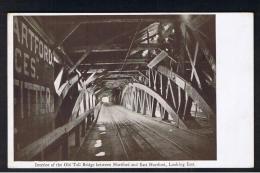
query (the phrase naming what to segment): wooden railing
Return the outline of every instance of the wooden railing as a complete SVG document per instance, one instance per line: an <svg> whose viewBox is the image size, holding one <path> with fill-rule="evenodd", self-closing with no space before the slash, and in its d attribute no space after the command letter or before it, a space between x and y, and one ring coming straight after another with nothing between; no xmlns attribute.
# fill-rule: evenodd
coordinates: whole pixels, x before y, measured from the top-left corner
<svg viewBox="0 0 260 173"><path fill-rule="evenodd" d="M18 161L42 160L45 160L46 153L45 153L47 149L59 141L58 143L61 147L61 156L60 160L69 160L70 155L69 149L70 151L69 141L69 137L73 132L75 135L75 146L79 147L81 142L81 138L86 136L86 130L96 122L102 105L101 101L100 103L96 105L96 107L89 110L82 114L76 119L56 129L44 136L29 145L24 148L20 150L19 150L17 154L15 154L15 160Z"/></svg>

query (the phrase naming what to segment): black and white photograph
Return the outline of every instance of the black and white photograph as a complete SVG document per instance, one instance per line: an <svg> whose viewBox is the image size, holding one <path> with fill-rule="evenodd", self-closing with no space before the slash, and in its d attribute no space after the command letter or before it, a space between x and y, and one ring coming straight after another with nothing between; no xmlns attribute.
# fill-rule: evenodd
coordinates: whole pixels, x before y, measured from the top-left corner
<svg viewBox="0 0 260 173"><path fill-rule="evenodd" d="M116 167L150 167L159 166L167 168L174 167L194 167L196 161L217 161L219 157L219 143L225 139L217 136L219 130L227 130L221 127L224 123L219 124L218 117L223 115L217 110L218 90L218 82L222 84L221 80L217 80L218 72L218 60L216 43L216 14L177 13L165 14L64 14L14 14L10 16L11 35L9 39L9 51L11 55L8 65L11 69L8 79L12 81L12 95L7 98L12 100L8 117L9 139L8 151L12 151L10 158L15 162L32 162L35 168L49 167L97 167L101 166Z"/></svg>

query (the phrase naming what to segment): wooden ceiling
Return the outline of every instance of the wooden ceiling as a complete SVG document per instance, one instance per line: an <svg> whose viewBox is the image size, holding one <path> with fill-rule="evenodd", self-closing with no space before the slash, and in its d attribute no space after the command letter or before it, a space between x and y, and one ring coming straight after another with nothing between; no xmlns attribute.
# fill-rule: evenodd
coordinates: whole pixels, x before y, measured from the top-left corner
<svg viewBox="0 0 260 173"><path fill-rule="evenodd" d="M102 80L101 84L106 87L111 88L119 87L127 81L132 80L132 76L137 75L139 71L147 70L147 65L151 59L152 56L143 55L145 50L155 51L161 46L155 38L161 31L160 27L168 25L172 27L182 20L182 15L97 15L75 15L73 16L34 16L34 18L41 26L45 31L55 42L54 48L58 53L58 54L64 61L69 61L72 70L76 69L85 74L86 78L91 75L89 71L97 71L101 69L106 70L108 74ZM201 24L203 20L199 20L194 16L190 16L190 18Z"/></svg>

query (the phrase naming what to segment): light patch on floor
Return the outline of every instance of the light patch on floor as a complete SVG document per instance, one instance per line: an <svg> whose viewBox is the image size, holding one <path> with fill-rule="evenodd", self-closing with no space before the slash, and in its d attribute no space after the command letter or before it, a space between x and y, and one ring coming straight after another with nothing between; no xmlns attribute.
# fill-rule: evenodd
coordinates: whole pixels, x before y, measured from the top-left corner
<svg viewBox="0 0 260 173"><path fill-rule="evenodd" d="M94 146L96 148L103 146L102 145L102 141L100 140L96 140L96 142Z"/></svg>
<svg viewBox="0 0 260 173"><path fill-rule="evenodd" d="M106 130L105 126L100 126L97 128L101 131L105 131Z"/></svg>
<svg viewBox="0 0 260 173"><path fill-rule="evenodd" d="M174 130L170 129L168 130L171 132Z"/></svg>
<svg viewBox="0 0 260 173"><path fill-rule="evenodd" d="M100 152L95 155L98 157L100 157L105 156L105 152Z"/></svg>
<svg viewBox="0 0 260 173"><path fill-rule="evenodd" d="M102 132L100 133L101 135L106 134L106 132Z"/></svg>

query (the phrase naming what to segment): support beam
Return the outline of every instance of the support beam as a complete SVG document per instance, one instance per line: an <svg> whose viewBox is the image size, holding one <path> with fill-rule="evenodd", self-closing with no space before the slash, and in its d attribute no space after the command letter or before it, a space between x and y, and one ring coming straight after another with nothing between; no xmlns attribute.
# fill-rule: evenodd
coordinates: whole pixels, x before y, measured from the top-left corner
<svg viewBox="0 0 260 173"><path fill-rule="evenodd" d="M157 100L155 98L152 103L152 117L157 117L155 116L157 105Z"/></svg>
<svg viewBox="0 0 260 173"><path fill-rule="evenodd" d="M128 48L124 47L121 46L123 45L107 44L109 45L105 45L100 48L92 49L91 52L99 53L100 52L124 52L128 51ZM131 49L130 55L131 55L137 52L145 50L153 50L159 47L160 45L156 43L151 43L149 44L139 44ZM75 47L71 48L70 52L73 53L85 53L86 51L87 50L91 48L90 46L78 46L80 47Z"/></svg>
<svg viewBox="0 0 260 173"><path fill-rule="evenodd" d="M68 160L69 158L70 149L69 142L69 135L67 134L65 134L62 140L62 160Z"/></svg>
<svg viewBox="0 0 260 173"><path fill-rule="evenodd" d="M196 102L203 111L204 112L211 117L208 119L213 120L215 120L215 114L214 112L204 99L194 87L188 82L175 73L171 71L165 67L161 66L158 66L157 69L157 71L164 75L174 82L176 85L180 87L180 89L184 90L188 95L189 96Z"/></svg>
<svg viewBox="0 0 260 173"><path fill-rule="evenodd" d="M132 79L132 76L128 76L130 77L110 77L112 78L108 77L101 80L104 81L116 81L114 82L124 80L128 80Z"/></svg>
<svg viewBox="0 0 260 173"><path fill-rule="evenodd" d="M116 70L106 70L107 73L120 73L118 74L125 73L138 73L141 71L137 70L122 70L124 71ZM101 73L105 71L105 69L90 69L85 73L89 73L87 74L92 73Z"/></svg>
<svg viewBox="0 0 260 173"><path fill-rule="evenodd" d="M201 49L205 56L205 58L208 62L209 63L211 68L215 76L216 70L216 61L212 54L211 53L207 45L204 40L204 39L206 39L201 36L201 32L198 29L203 23L207 21L207 20L204 19L204 16L202 21L201 19L201 22L197 22L197 21L193 23L194 22L183 22L186 24L182 24L181 29L183 37L185 38L186 31L186 27L189 27L187 28L191 29L192 33L194 36L196 40L199 44ZM196 20L199 18L198 16ZM194 19L193 21L195 21Z"/></svg>
<svg viewBox="0 0 260 173"><path fill-rule="evenodd" d="M144 74L143 72L139 71L137 72L146 79L149 80L149 77Z"/></svg>
<svg viewBox="0 0 260 173"><path fill-rule="evenodd" d="M84 89L82 89L78 97L72 110L71 118L72 120L76 119L79 111L81 102L83 98L85 95L86 90Z"/></svg>
<svg viewBox="0 0 260 173"><path fill-rule="evenodd" d="M179 116L178 115L167 102L162 96L155 91L148 87L142 84L138 83L129 83L124 89L122 93L122 99L124 98L125 94L129 87L132 87L133 89L137 89L145 91L148 94L153 97L155 102L152 104L155 104L152 109L154 113L154 111L156 108L156 102L160 103L163 107L177 123L177 126L183 128L187 128L187 126L181 121L183 120L179 120ZM133 98L132 100L134 100Z"/></svg>
<svg viewBox="0 0 260 173"><path fill-rule="evenodd" d="M66 82L66 86L64 86L64 88L61 93L62 97L62 98L66 98L65 97L67 94L69 90L73 85L77 83L80 77L80 76L81 75L77 74L74 76Z"/></svg>
<svg viewBox="0 0 260 173"><path fill-rule="evenodd" d="M87 78L88 79L83 82L85 88L90 82L91 82L95 80L97 77L98 76L94 77L96 73L93 73Z"/></svg>
<svg viewBox="0 0 260 173"><path fill-rule="evenodd" d="M74 65L70 68L69 73L69 74L73 72L85 59L90 53L91 51L91 49L86 50L85 52Z"/></svg>
<svg viewBox="0 0 260 173"><path fill-rule="evenodd" d="M124 64L128 65L133 64L146 64L146 61L142 60L144 61L140 60L142 61L138 60L140 61L133 61L129 60L125 62L122 62L125 60L119 60L116 62L102 62L88 63L80 64L80 66L91 66L96 65L96 66L111 65Z"/></svg>
<svg viewBox="0 0 260 173"><path fill-rule="evenodd" d="M142 101L141 105L142 103L141 108L141 114L145 115L146 113L147 103L146 99L146 95L145 91L141 90L142 97Z"/></svg>
<svg viewBox="0 0 260 173"><path fill-rule="evenodd" d="M135 30L126 32L121 34L120 34L108 39L102 43L99 44L94 46L95 45L91 46L85 50L85 52L79 59L72 67L69 71L69 73L73 72L79 65L80 64L81 64L93 49L100 49L104 46L108 44L110 44L115 40L123 36L125 36L129 34L134 31L136 31Z"/></svg>
<svg viewBox="0 0 260 173"><path fill-rule="evenodd" d="M147 66L150 68L152 68L162 61L163 60L168 56L168 53L164 51L161 51L154 59L149 62Z"/></svg>
<svg viewBox="0 0 260 173"><path fill-rule="evenodd" d="M59 41L58 42L57 47L61 46L66 40L67 39L79 28L80 24L81 23L77 23L73 25L64 35L63 39L62 39Z"/></svg>
<svg viewBox="0 0 260 173"><path fill-rule="evenodd" d="M63 56L59 56L63 58L63 60L66 60L64 61L70 65L68 66L73 66L74 63L73 62L66 52L65 52L63 47L61 46L60 46L55 49L55 50L60 52L62 55Z"/></svg>
<svg viewBox="0 0 260 173"><path fill-rule="evenodd" d="M194 55L194 60L192 60L191 54L186 43L185 47L188 55L188 59L189 58L192 69L191 78L191 82L193 78L193 75L195 75L196 80L200 89L202 89L202 88L198 74L195 67L196 62L197 58L198 48L198 43L197 41Z"/></svg>
<svg viewBox="0 0 260 173"><path fill-rule="evenodd" d="M80 131L79 126L75 128L75 146L78 147L80 146Z"/></svg>
<svg viewBox="0 0 260 173"><path fill-rule="evenodd" d="M116 52L125 52L129 49L119 48L109 49L103 48L105 49L97 49L91 50L91 52L96 53L101 53ZM84 49L77 49L72 52L74 53L85 53L86 50Z"/></svg>

